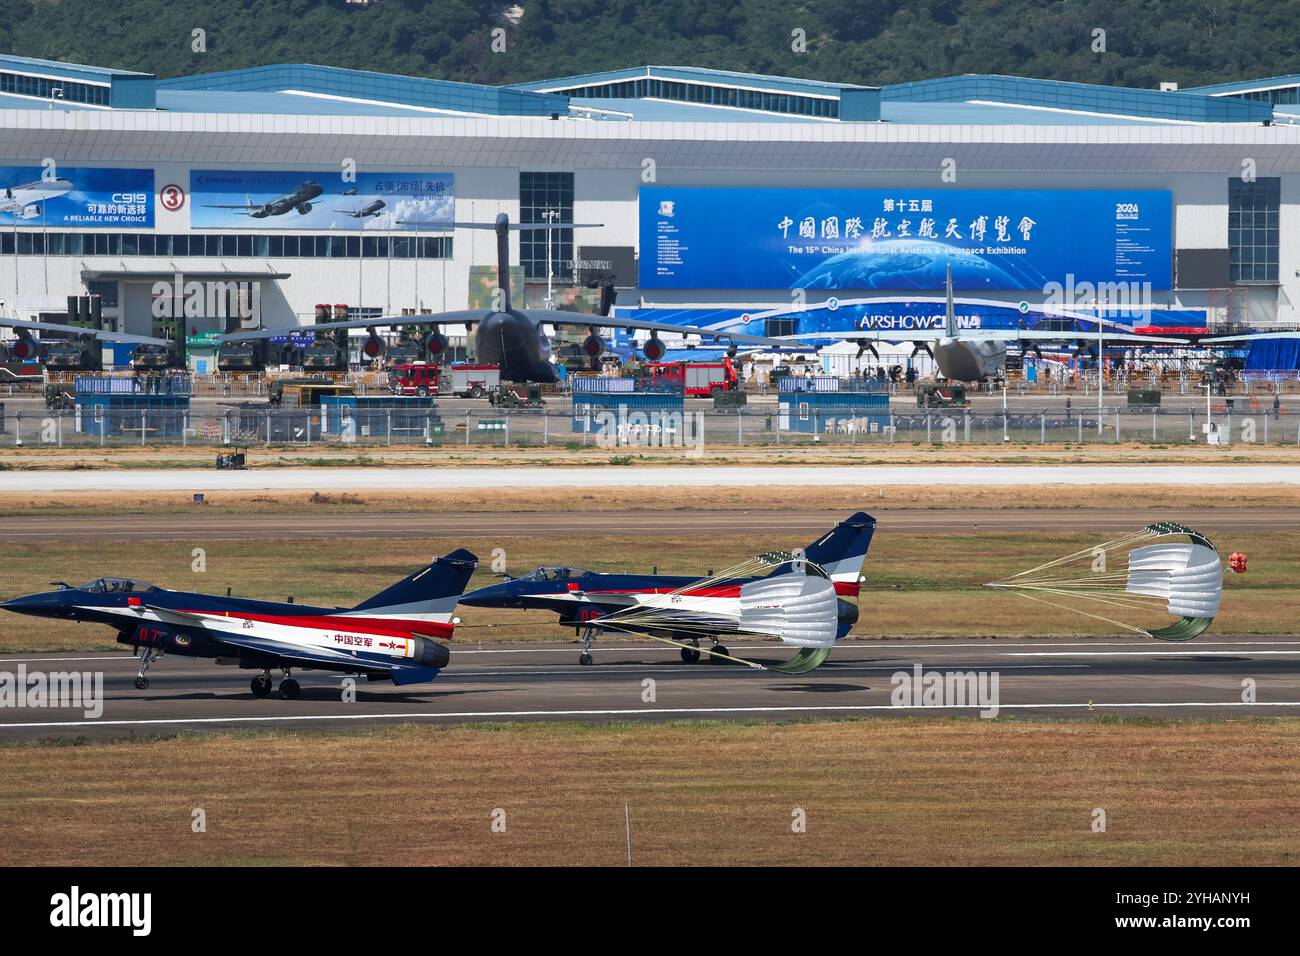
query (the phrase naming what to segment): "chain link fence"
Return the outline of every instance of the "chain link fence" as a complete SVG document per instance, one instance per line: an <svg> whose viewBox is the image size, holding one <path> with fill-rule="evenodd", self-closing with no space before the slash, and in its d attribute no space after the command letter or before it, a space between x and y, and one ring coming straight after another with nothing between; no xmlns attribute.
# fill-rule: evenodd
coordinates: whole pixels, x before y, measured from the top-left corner
<svg viewBox="0 0 1300 956"><path fill-rule="evenodd" d="M1220 402L1207 418L1205 410L1134 410L1121 406L990 411L965 408L921 409L895 400L888 413L863 415L830 407L798 413L773 402L723 409L690 407L641 415L575 418L567 400L558 400L541 409L478 406L468 409L374 405L348 414L317 409L207 405L185 409L151 407L122 409L79 407L57 410L0 410L0 447L223 447L232 446L372 448L401 446L675 448L697 451L709 446L932 444L1052 444L1143 443L1154 445L1199 444L1300 444L1300 414L1264 405L1226 410Z"/></svg>

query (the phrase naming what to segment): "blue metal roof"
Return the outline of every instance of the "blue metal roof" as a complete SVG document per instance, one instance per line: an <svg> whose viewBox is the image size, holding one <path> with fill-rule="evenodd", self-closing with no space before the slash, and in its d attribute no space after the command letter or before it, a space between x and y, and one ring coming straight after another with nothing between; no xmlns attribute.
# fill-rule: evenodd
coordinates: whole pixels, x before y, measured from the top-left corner
<svg viewBox="0 0 1300 956"><path fill-rule="evenodd" d="M547 116L553 113L567 114L568 97L508 88L305 64L281 64L160 80L159 90L197 90L213 92L278 92L290 90L381 103L389 103L474 114ZM233 111L238 111L238 101L232 101Z"/></svg>
<svg viewBox="0 0 1300 956"><path fill-rule="evenodd" d="M810 95L833 96L843 89L874 89L861 85L693 67L669 66L645 66L513 84L513 88L539 91L566 89L643 78L666 78L706 84L727 84L758 89Z"/></svg>
<svg viewBox="0 0 1300 956"><path fill-rule="evenodd" d="M1261 90L1300 86L1300 74L1293 74L1284 76L1227 82L1198 87L1186 88L1183 92L1211 95L1221 95Z"/></svg>
<svg viewBox="0 0 1300 956"><path fill-rule="evenodd" d="M9 70L58 76L80 81L106 83L114 76L150 76L151 74L35 58L7 55L0 55L0 70Z"/></svg>
<svg viewBox="0 0 1300 956"><path fill-rule="evenodd" d="M1260 122L1272 119L1272 107L1268 104L1180 91L1171 92L995 75L963 75L885 86L881 92L882 101L933 102L994 102L1104 115L1195 122Z"/></svg>
<svg viewBox="0 0 1300 956"><path fill-rule="evenodd" d="M570 105L627 114L638 120L674 122L779 122L876 121L928 125L1080 125L1164 122L1257 123L1274 119L1268 96L1244 96L1258 89L1300 87L1300 75L1243 81L1170 92L996 75L970 74L876 87L694 67L648 66L571 76L501 87L306 64L281 64L158 80L149 74L15 56L0 56L0 105L38 109L49 105L38 100L51 95L50 84L66 87L57 108L77 108L77 102L128 109L160 109L187 112L399 116L428 111L485 116L567 116ZM24 75L56 78L33 81Z"/></svg>
<svg viewBox="0 0 1300 956"><path fill-rule="evenodd" d="M353 101L334 97L304 96L284 92L187 90L183 89L161 89L157 95L158 109L177 112L313 115L398 116L431 115L423 109L391 104Z"/></svg>

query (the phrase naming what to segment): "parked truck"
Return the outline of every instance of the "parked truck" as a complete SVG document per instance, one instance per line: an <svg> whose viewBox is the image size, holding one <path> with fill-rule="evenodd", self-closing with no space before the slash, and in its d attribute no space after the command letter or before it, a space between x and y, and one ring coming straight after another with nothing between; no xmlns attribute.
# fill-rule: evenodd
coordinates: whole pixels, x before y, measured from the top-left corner
<svg viewBox="0 0 1300 956"><path fill-rule="evenodd" d="M725 355L720 362L689 362L645 363L642 375L650 383L675 383L681 385L684 396L709 397L739 389L740 383L731 358Z"/></svg>

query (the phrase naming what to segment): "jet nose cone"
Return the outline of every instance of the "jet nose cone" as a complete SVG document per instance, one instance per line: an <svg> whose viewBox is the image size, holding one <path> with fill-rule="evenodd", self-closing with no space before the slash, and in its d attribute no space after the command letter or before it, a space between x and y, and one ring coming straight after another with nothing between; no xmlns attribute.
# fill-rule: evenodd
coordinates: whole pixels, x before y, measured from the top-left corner
<svg viewBox="0 0 1300 956"><path fill-rule="evenodd" d="M497 584L478 589L462 596L458 603L471 606L493 606L497 604L508 595L507 585Z"/></svg>
<svg viewBox="0 0 1300 956"><path fill-rule="evenodd" d="M34 594L14 598L0 604L0 609L17 613L32 614L48 613L58 606L58 602L50 594Z"/></svg>

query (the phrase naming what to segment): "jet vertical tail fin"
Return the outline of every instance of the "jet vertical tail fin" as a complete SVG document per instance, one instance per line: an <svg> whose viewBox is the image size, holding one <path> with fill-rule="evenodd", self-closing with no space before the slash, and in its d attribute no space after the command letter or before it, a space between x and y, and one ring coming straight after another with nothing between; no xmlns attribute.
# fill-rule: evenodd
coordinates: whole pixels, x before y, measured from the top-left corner
<svg viewBox="0 0 1300 956"><path fill-rule="evenodd" d="M477 557L466 549L459 549L443 557L438 558L418 571L357 605L346 613L355 615L363 612L368 616L399 616L406 619L421 619L448 622L477 565Z"/></svg>
<svg viewBox="0 0 1300 956"><path fill-rule="evenodd" d="M821 567L836 585L836 593L855 597L858 593L861 570L874 533L876 519L864 512L858 512L838 524L830 531L804 549L804 555L807 560Z"/></svg>

